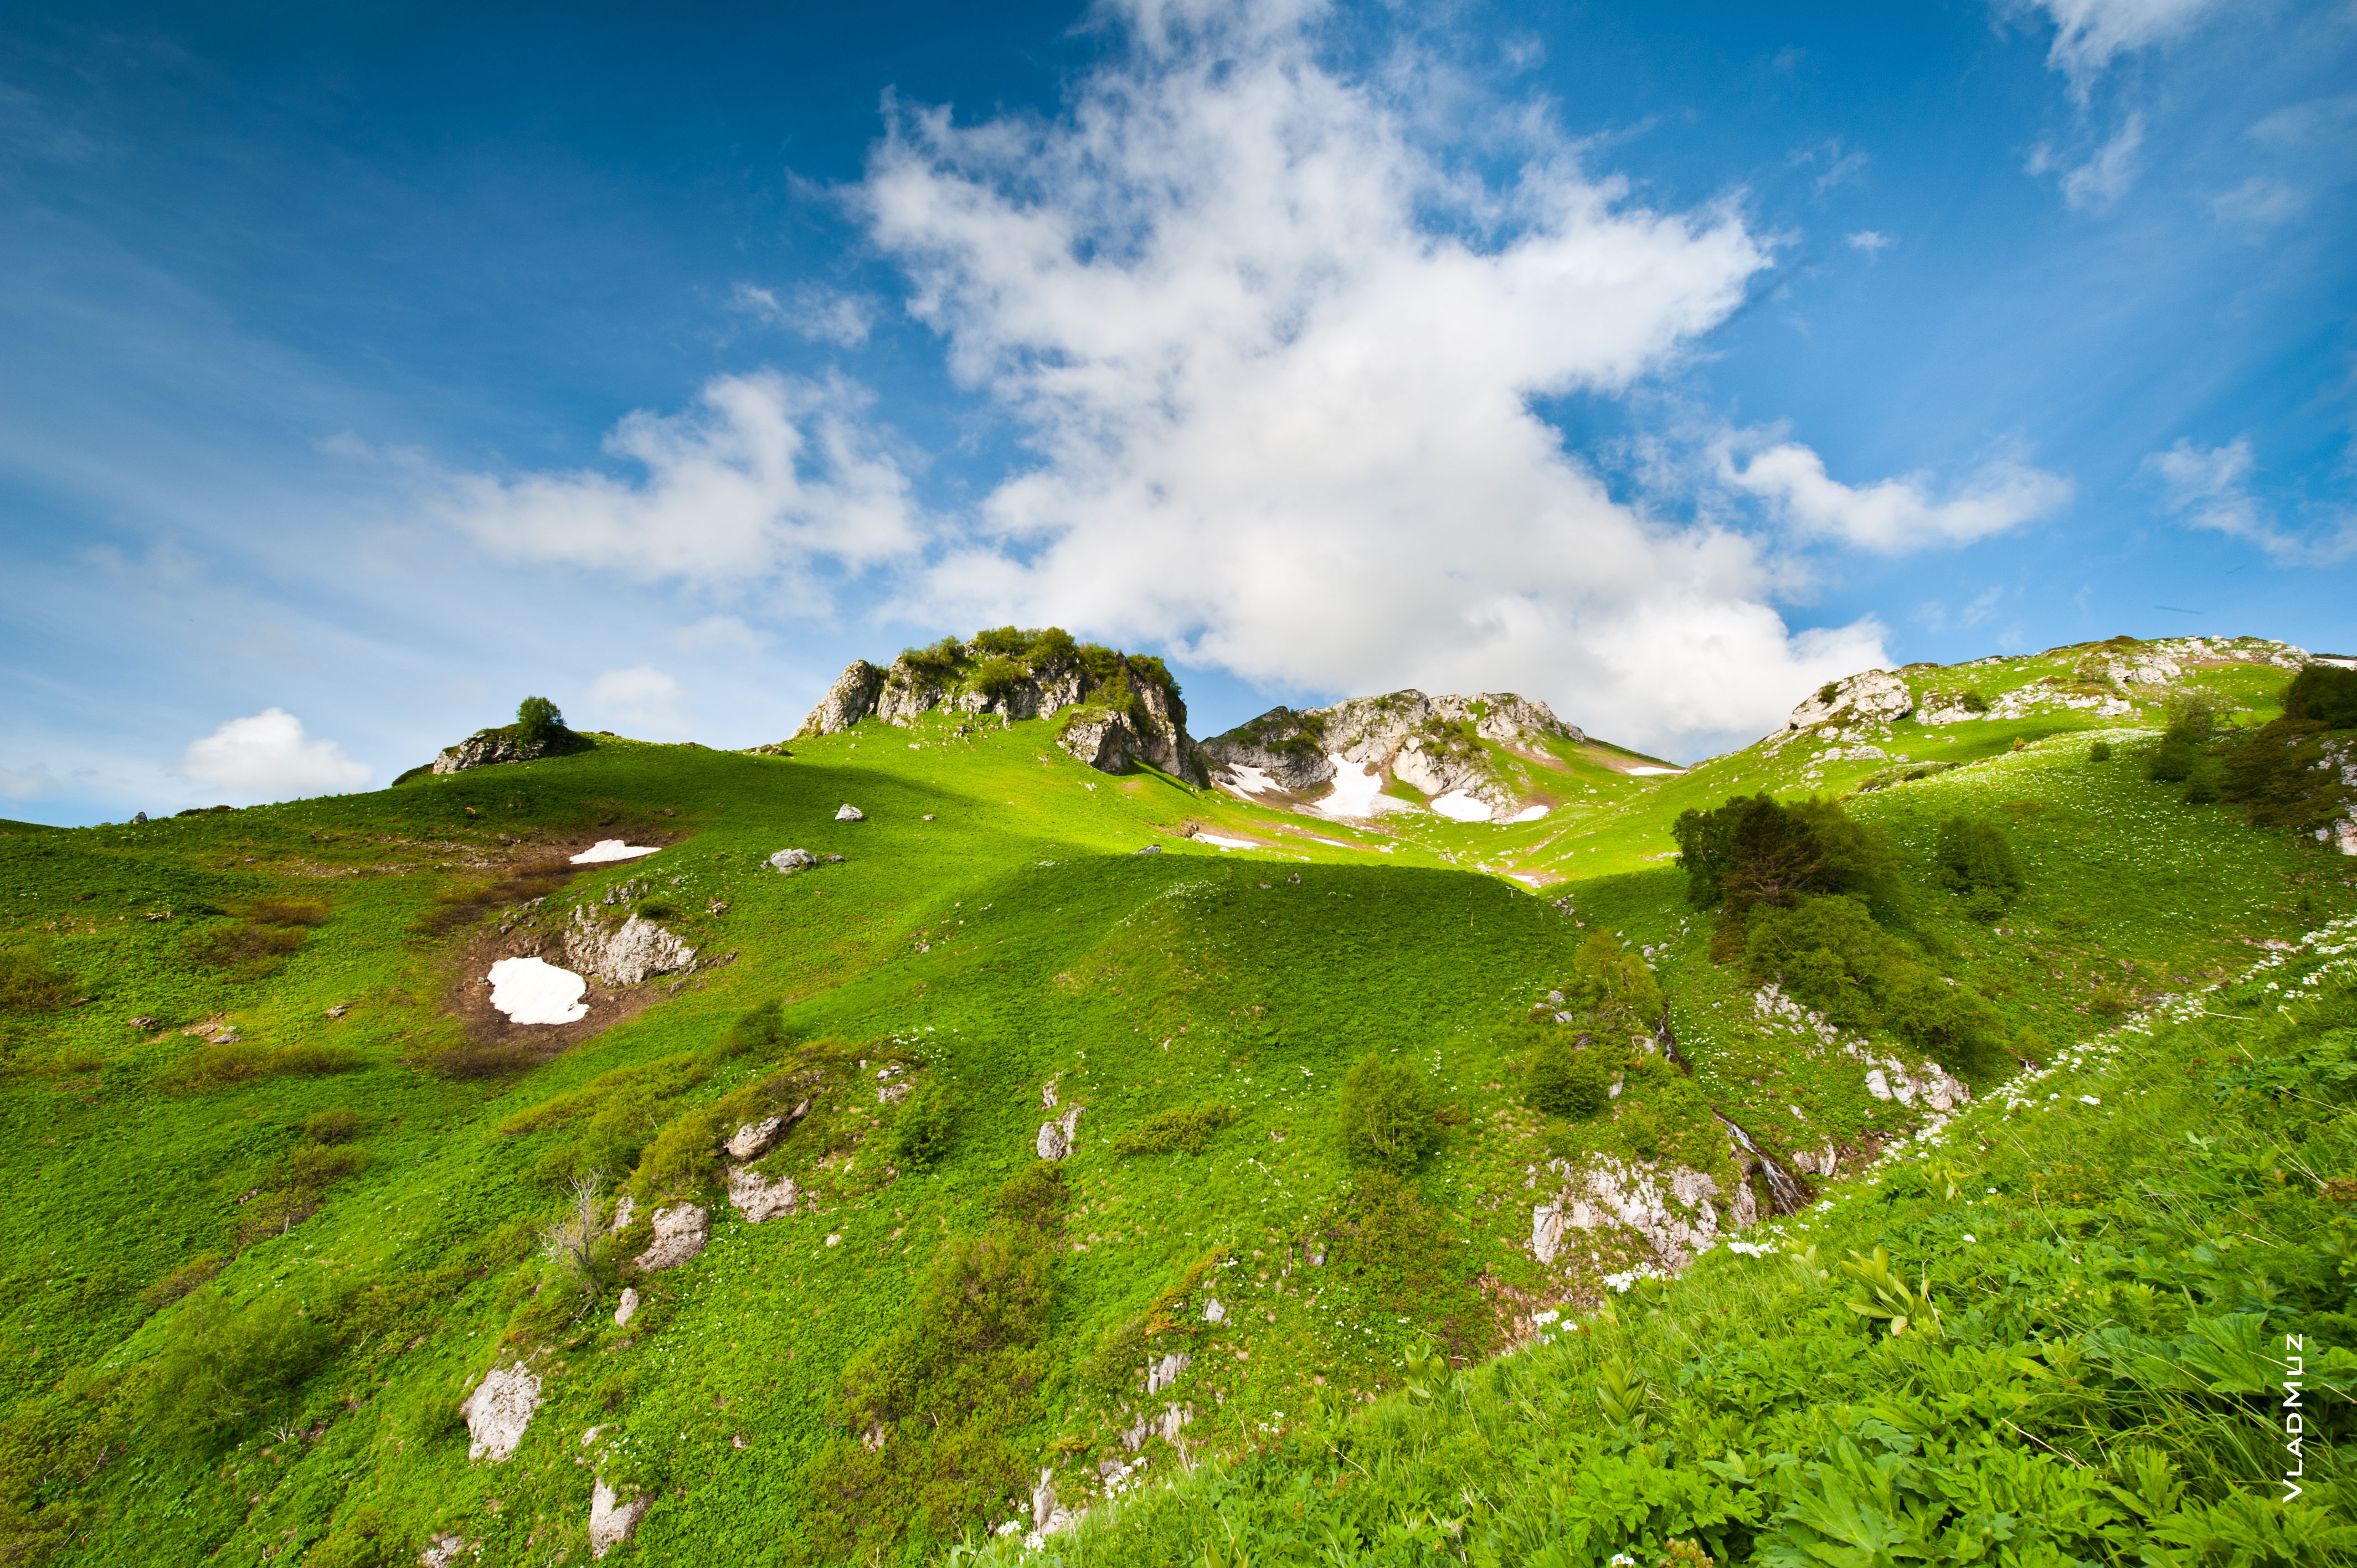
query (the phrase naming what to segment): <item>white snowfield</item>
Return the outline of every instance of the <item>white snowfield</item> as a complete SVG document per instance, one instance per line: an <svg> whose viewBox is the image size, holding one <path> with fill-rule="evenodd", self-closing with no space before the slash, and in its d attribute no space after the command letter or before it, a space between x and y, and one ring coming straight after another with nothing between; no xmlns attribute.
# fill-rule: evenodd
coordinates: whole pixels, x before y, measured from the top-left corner
<svg viewBox="0 0 2357 1568"><path fill-rule="evenodd" d="M1635 777L1675 776L1685 771L1678 768L1644 766L1632 766L1622 770L1626 775Z"/></svg>
<svg viewBox="0 0 2357 1568"><path fill-rule="evenodd" d="M577 865L595 864L630 860L658 853L661 846L634 846L618 839L598 841L590 849L570 857L570 863Z"/></svg>
<svg viewBox="0 0 2357 1568"><path fill-rule="evenodd" d="M1519 823L1531 822L1542 819L1549 813L1550 808L1544 805L1534 804L1523 808L1521 811L1506 820L1511 823Z"/></svg>
<svg viewBox="0 0 2357 1568"><path fill-rule="evenodd" d="M1468 791L1460 789L1448 792L1431 799L1429 805L1434 811L1458 822L1486 822L1490 820L1491 809L1489 804Z"/></svg>
<svg viewBox="0 0 2357 1568"><path fill-rule="evenodd" d="M503 959L491 966L488 976L492 985L491 1004L515 1023L532 1025L560 1025L584 1018L588 1010L584 999L587 983L581 975L548 963L538 957Z"/></svg>
<svg viewBox="0 0 2357 1568"><path fill-rule="evenodd" d="M1204 832L1200 832L1194 835L1197 842L1207 843L1224 849L1246 849L1265 847L1255 841L1228 837Z"/></svg>

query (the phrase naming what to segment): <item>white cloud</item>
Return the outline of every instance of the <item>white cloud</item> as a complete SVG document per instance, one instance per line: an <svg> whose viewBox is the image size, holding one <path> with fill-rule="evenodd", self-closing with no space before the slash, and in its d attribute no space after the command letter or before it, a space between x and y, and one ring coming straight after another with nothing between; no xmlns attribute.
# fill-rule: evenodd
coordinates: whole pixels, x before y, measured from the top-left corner
<svg viewBox="0 0 2357 1568"><path fill-rule="evenodd" d="M2068 75L2081 92L2116 59L2189 30L2219 4L2217 0L2032 0L2026 7L2016 0L2004 8L2045 11L2057 29L2048 58L2050 68Z"/></svg>
<svg viewBox="0 0 2357 1568"><path fill-rule="evenodd" d="M251 796L286 798L359 789L371 781L373 769L346 755L339 742L308 736L300 719L274 705L256 715L228 720L210 735L191 742L185 750L178 770L188 779Z"/></svg>
<svg viewBox="0 0 2357 1568"><path fill-rule="evenodd" d="M1812 682L1879 660L1878 625L1792 637L1763 596L1772 567L1742 536L1654 524L1616 503L1530 407L1535 394L1618 390L1672 362L1734 310L1767 252L1731 209L1667 213L1641 206L1517 107L1469 136L1524 135L1519 176L1502 187L1480 181L1419 140L1426 85L1411 64L1373 86L1331 74L1284 14L1197 5L1141 13L1133 51L1087 80L1060 120L1006 117L960 127L942 110L903 115L860 190L875 240L914 276L913 313L944 335L954 371L1014 415L1036 461L989 494L969 535L906 586L901 613L937 625L1055 621L1149 644L1266 682L1324 690L1526 685L1604 731L1646 746L1764 728Z"/></svg>
<svg viewBox="0 0 2357 1568"><path fill-rule="evenodd" d="M2074 164L2049 143L2035 147L2027 163L2028 171L2034 176L2058 172L2061 189L2067 205L2078 210L2103 211L2116 202L2133 184L2138 168L2138 156L2144 138L2144 120L2141 113L2133 113L2104 145L2083 161Z"/></svg>
<svg viewBox="0 0 2357 1568"><path fill-rule="evenodd" d="M2357 512L2341 512L2323 537L2312 537L2288 532L2280 528L2273 512L2253 494L2249 482L2256 465L2247 436L2208 450L2181 438L2170 450L2147 456L2144 467L2163 481L2165 509L2192 526L2212 530L2257 545L2277 564L2330 564L2357 556Z"/></svg>
<svg viewBox="0 0 2357 1568"><path fill-rule="evenodd" d="M1846 243L1866 253L1871 258L1897 242L1893 238L1877 231L1867 230L1853 232L1846 236Z"/></svg>
<svg viewBox="0 0 2357 1568"><path fill-rule="evenodd" d="M668 417L642 411L626 416L604 443L607 452L643 471L630 478L593 470L502 478L485 475L447 476L439 481L438 507L450 521L509 556L606 566L652 577L675 575L704 582L803 573L831 564L859 569L915 550L921 539L907 477L866 423L868 394L841 379L811 380L763 372L715 377L701 390L695 409Z"/></svg>
<svg viewBox="0 0 2357 1568"><path fill-rule="evenodd" d="M876 310L874 300L807 284L796 287L788 301L781 301L773 291L741 282L735 285L727 308L812 340L829 342L844 348L856 348L865 343L873 327Z"/></svg>
<svg viewBox="0 0 2357 1568"><path fill-rule="evenodd" d="M2260 228L2272 227L2298 214L2307 203L2302 193L2276 179L2261 175L2252 177L2236 188L2212 199L2213 212L2222 222Z"/></svg>
<svg viewBox="0 0 2357 1568"><path fill-rule="evenodd" d="M592 683L587 697L599 721L667 726L676 722L676 706L683 691L679 682L671 675L645 664L603 671Z"/></svg>
<svg viewBox="0 0 2357 1568"><path fill-rule="evenodd" d="M1889 555L1935 546L1963 545L1997 534L2052 512L2071 499L2072 486L2069 479L2013 459L2000 458L1986 463L1949 499L1934 500L1921 476L1890 478L1856 488L1830 478L1819 455L1805 445L1784 441L1758 452L1738 465L1730 442L1719 456L1723 482L1763 499L1802 538L1831 540Z"/></svg>

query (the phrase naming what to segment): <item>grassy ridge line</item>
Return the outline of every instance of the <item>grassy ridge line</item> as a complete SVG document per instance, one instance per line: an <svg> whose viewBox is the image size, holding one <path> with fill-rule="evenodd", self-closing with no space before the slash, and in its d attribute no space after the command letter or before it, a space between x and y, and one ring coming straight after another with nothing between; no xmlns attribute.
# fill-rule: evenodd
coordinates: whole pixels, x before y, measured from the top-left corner
<svg viewBox="0 0 2357 1568"><path fill-rule="evenodd" d="M1680 1563L1674 1542L1696 1543L1715 1560L1796 1565L1972 1561L2332 1564L2357 1561L2357 1488L2336 1450L2352 1435L2357 1338L2348 1284L2357 1267L2357 919L2341 919L2227 983L2170 999L1884 1157L1868 1176L1756 1242L1718 1249L1677 1282L1646 1282L1521 1354L1452 1378L1411 1367L1408 1390L1347 1418L1323 1404L1263 1430L1248 1453L1210 1458L1177 1482L1103 1507L1068 1536L966 1542L945 1561L1056 1568L1215 1564L1511 1564L1566 1568L1620 1552ZM2300 1341L2309 1393L2301 1495L2287 1501L2282 1408L2287 1333Z"/></svg>

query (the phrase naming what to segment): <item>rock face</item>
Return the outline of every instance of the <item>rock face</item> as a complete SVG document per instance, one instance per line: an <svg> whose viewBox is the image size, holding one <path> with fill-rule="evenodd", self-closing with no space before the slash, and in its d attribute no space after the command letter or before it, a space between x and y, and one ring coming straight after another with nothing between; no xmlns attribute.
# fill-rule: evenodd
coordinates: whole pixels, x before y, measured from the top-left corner
<svg viewBox="0 0 2357 1568"><path fill-rule="evenodd" d="M1570 1180L1555 1201L1534 1208L1531 1247L1541 1262L1553 1262L1571 1230L1624 1226L1642 1235L1662 1264L1674 1272L1686 1268L1695 1254L1716 1243L1721 1225L1713 1200L1722 1196L1717 1182L1707 1174L1675 1165L1661 1171L1599 1155L1576 1173L1561 1160L1550 1165Z"/></svg>
<svg viewBox="0 0 2357 1568"><path fill-rule="evenodd" d="M1348 775L1369 787L1363 813L1380 809L1380 777L1386 773L1436 799L1448 797L1463 805L1455 814L1468 820L1504 821L1521 810L1518 795L1491 771L1490 757L1479 741L1534 753L1543 737L1583 741L1583 731L1560 720L1544 703L1510 693L1429 696L1412 689L1299 712L1280 707L1198 746L1215 783L1248 799L1281 792L1318 799Z"/></svg>
<svg viewBox="0 0 2357 1568"><path fill-rule="evenodd" d="M1035 1148L1038 1158L1060 1162L1071 1154L1073 1133L1083 1107L1075 1105L1066 1109L1060 1118L1043 1123L1038 1134Z"/></svg>
<svg viewBox="0 0 2357 1568"><path fill-rule="evenodd" d="M905 655L886 669L861 661L850 666L806 718L796 738L842 733L868 716L902 726L921 714L942 710L1012 720L1045 717L1078 706L1089 710L1060 732L1059 744L1099 770L1119 772L1142 763L1200 784L1205 780L1193 741L1185 733L1185 704L1157 660L1114 656L1118 665L1104 674L1095 673L1078 653L1042 656L1035 662L993 660L1000 675L986 692L971 683L987 657L978 645L963 646L957 666L911 663ZM1104 670L1102 650L1089 655Z"/></svg>
<svg viewBox="0 0 2357 1568"><path fill-rule="evenodd" d="M653 975L693 970L696 951L659 924L631 914L618 927L607 928L587 907L576 907L564 940L570 967L615 987L638 984Z"/></svg>
<svg viewBox="0 0 2357 1568"><path fill-rule="evenodd" d="M518 740L511 727L479 730L468 739L438 754L430 767L434 775L450 774L479 767L558 756L580 749L587 744L579 735L558 725L544 741L535 745Z"/></svg>
<svg viewBox="0 0 2357 1568"><path fill-rule="evenodd" d="M1798 729L1819 724L1837 714L1847 714L1866 722L1887 724L1905 717L1914 710L1915 700L1906 682L1896 672L1876 670L1854 674L1813 693L1792 710L1787 730Z"/></svg>
<svg viewBox="0 0 2357 1568"><path fill-rule="evenodd" d="M446 1532L433 1536L419 1556L419 1563L425 1568L453 1568L462 1555L478 1553L479 1549L476 1544L457 1534Z"/></svg>
<svg viewBox="0 0 2357 1568"><path fill-rule="evenodd" d="M1146 1391L1149 1396L1158 1393L1164 1389L1173 1386L1190 1364L1191 1357L1186 1352L1172 1352L1160 1359L1149 1369Z"/></svg>
<svg viewBox="0 0 2357 1568"><path fill-rule="evenodd" d="M773 1182L750 1167L739 1167L729 1172L727 1186L728 1199L749 1224L792 1213L802 1196L792 1179L780 1177Z"/></svg>
<svg viewBox="0 0 2357 1568"><path fill-rule="evenodd" d="M653 1233L650 1247L634 1260L640 1270L651 1273L679 1267L695 1259L709 1240L709 1215L701 1205L684 1203L657 1209L652 1218Z"/></svg>
<svg viewBox="0 0 2357 1568"><path fill-rule="evenodd" d="M854 660L804 720L794 738L830 736L852 728L860 719L875 713L887 673L882 668L864 660Z"/></svg>
<svg viewBox="0 0 2357 1568"><path fill-rule="evenodd" d="M541 1379L520 1361L507 1368L490 1370L459 1408L470 1434L469 1459L500 1462L511 1456L526 1431L541 1399Z"/></svg>
<svg viewBox="0 0 2357 1568"><path fill-rule="evenodd" d="M651 1498L637 1495L621 1500L602 1477L595 1481L588 1526L588 1540L593 1559L601 1559L616 1546L630 1539L648 1510Z"/></svg>

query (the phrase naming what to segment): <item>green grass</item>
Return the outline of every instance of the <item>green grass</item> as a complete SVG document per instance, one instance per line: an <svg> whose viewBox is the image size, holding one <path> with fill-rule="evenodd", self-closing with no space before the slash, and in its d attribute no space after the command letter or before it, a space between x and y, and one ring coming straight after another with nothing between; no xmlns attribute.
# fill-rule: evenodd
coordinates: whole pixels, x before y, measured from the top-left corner
<svg viewBox="0 0 2357 1568"><path fill-rule="evenodd" d="M1151 773L1109 779L1054 749L1049 719L994 727L936 717L796 744L790 758L597 737L575 756L415 780L382 792L73 832L0 823L0 947L70 981L60 1004L0 1014L0 1231L10 1306L0 1335L0 1543L63 1562L339 1562L362 1526L406 1552L454 1531L493 1563L582 1560L590 1474L658 1495L638 1540L608 1561L832 1562L849 1429L832 1422L884 1346L927 1343L924 1289L991 1230L1000 1190L1030 1169L1040 1124L1081 1105L1041 1312L969 1403L996 1413L876 1494L899 1499L862 1549L915 1563L1028 1504L1040 1466L1082 1507L1112 1460L1135 1487L1189 1455L1241 1454L1433 1371L1489 1365L1543 1306L1591 1305L1644 1248L1606 1231L1542 1265L1527 1247L1535 1173L1549 1159L1660 1157L1737 1181L1714 1112L1734 1115L1773 1153L1835 1144L1850 1166L1921 1123L1920 1112L1867 1094L1858 1062L1759 1014L1664 855L1677 811L1801 779L1799 759L1749 751L1674 778L1630 779L1591 742L1530 773L1566 802L1543 821L1500 829L1414 813L1356 827L1273 812ZM1980 989L2047 1061L2110 1026L2104 1013L2239 970L2255 951L2352 908L2342 861L2145 782L2126 727L2118 761L2088 764L2082 714L1907 736L1905 750L1969 764L1853 801L1907 851L1911 928L1937 966ZM468 944L609 899L672 906L666 923L716 963L541 1067L468 1078ZM1642 1066L1605 1115L1577 1127L1526 1106L1527 1016L1598 928L1648 947L1690 1075ZM1399 1181L1352 1171L1337 1137L1341 1079L1368 1053L1413 1060L1439 1102L1440 1146ZM584 1316L537 1251L569 1176L596 1166L640 1201L638 1223L605 1245L607 1297ZM1932 878L1937 826L1959 812L2002 822L2028 875L2023 897L1990 924ZM797 1213L747 1225L720 1194L714 1134L806 1097L813 1108L759 1165L807 1197ZM543 1374L544 1402L514 1459L470 1463L457 1403L488 1369L525 1357ZM689 1267L630 1279L644 1299L627 1328L609 1315L656 1198L696 1196L713 1208L711 1243ZM215 1423L155 1394L165 1369L221 1368L239 1408ZM608 836L668 845L651 859L552 875L531 868ZM891 1155L909 1106L937 1120L925 1168L900 1170ZM790 845L845 859L790 877L761 864ZM1133 1449L1123 1436L1177 1402L1191 1418ZM1223 852L1186 837L1189 825L1279 848ZM1189 1357L1169 1391L1145 1396L1148 1365ZM730 1030L775 1002L782 1032ZM1827 789L1883 764L1823 768Z"/></svg>

